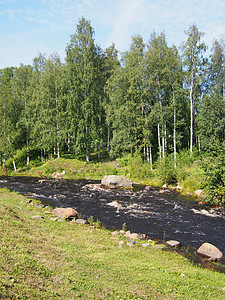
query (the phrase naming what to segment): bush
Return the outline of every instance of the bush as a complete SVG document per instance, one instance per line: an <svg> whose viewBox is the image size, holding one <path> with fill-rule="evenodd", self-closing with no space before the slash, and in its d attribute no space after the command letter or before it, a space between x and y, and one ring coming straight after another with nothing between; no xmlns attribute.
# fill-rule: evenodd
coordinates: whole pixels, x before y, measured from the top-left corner
<svg viewBox="0 0 225 300"><path fill-rule="evenodd" d="M151 177L152 173L150 168L150 164L148 163L144 163L142 158L140 154L139 153L135 153L133 156L130 154L127 155L117 159L116 161L118 162L121 167L125 167L126 169L125 173L126 173L127 177L128 175L133 178L144 179Z"/></svg>
<svg viewBox="0 0 225 300"><path fill-rule="evenodd" d="M158 159L156 163L155 162L156 174L158 176L162 183L171 184L175 184L177 181L177 172L174 166L174 159L173 154L167 156L163 159Z"/></svg>
<svg viewBox="0 0 225 300"><path fill-rule="evenodd" d="M225 200L225 155L224 148L220 147L219 147L216 152L212 152L211 155L203 160L202 165L204 171L205 179L204 189L206 193L207 197L207 201L211 204L221 205L224 204Z"/></svg>

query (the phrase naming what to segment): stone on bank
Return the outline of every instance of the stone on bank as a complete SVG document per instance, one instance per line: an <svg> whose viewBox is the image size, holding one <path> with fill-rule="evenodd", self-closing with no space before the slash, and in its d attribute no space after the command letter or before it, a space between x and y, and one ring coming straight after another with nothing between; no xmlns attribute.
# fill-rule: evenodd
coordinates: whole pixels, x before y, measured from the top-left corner
<svg viewBox="0 0 225 300"><path fill-rule="evenodd" d="M222 260L223 258L223 254L218 248L213 245L209 243L204 243L198 248L197 253L197 254L201 255L205 257L210 258L217 260Z"/></svg>

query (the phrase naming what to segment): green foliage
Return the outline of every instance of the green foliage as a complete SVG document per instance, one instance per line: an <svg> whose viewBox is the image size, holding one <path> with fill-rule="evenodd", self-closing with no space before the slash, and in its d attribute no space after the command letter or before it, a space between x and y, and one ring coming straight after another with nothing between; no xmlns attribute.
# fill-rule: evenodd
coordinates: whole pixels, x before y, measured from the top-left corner
<svg viewBox="0 0 225 300"><path fill-rule="evenodd" d="M167 156L163 159L158 159L156 163L155 164L156 171L155 171L162 183L171 184L175 184L177 181L177 177L176 170L174 166L174 164L173 155L168 155L170 156Z"/></svg>
<svg viewBox="0 0 225 300"><path fill-rule="evenodd" d="M117 161L122 168L123 166L126 171L125 175L131 178L142 179L146 179L151 177L151 171L150 164L148 163L144 163L142 158L140 154L139 153L135 153L133 156L130 154L125 155L120 158L117 158L116 162Z"/></svg>
<svg viewBox="0 0 225 300"><path fill-rule="evenodd" d="M206 192L207 196L207 201L211 204L221 205L225 203L225 157L224 144L220 145L214 145L213 149L211 149L210 155L203 160L202 165L204 171L205 179L205 183L204 188Z"/></svg>

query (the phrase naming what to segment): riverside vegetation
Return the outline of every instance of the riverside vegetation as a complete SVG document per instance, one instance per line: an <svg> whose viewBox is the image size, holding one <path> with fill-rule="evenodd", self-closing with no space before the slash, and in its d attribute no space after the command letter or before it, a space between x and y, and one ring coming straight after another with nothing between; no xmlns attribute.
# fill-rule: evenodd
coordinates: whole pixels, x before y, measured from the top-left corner
<svg viewBox="0 0 225 300"><path fill-rule="evenodd" d="M38 201L28 199L16 193L11 193L5 189L0 189L0 238L1 242L0 253L0 299L44 299L48 298L61 299L194 299L224 299L225 295L224 274L207 269L195 265L188 260L174 252L162 251L150 246L146 248L140 246L145 241L138 241L133 247L127 246L125 242L121 248L120 237L112 237L111 232L103 228L99 229L99 224L90 219L91 224L81 225L71 221L54 221L51 215L51 207L42 207ZM37 215L42 218L33 217Z"/></svg>

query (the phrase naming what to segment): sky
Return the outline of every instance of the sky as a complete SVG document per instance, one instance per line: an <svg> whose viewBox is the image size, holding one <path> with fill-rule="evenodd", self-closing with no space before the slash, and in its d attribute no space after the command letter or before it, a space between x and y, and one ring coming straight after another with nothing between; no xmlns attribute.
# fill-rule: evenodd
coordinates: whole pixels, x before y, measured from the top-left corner
<svg viewBox="0 0 225 300"><path fill-rule="evenodd" d="M65 57L65 49L70 40L71 35L76 32L76 26L81 18L83 17L90 21L95 33L95 42L104 49L115 43L117 50L122 52L128 50L131 42L131 37L138 34L142 36L146 44L149 40L150 36L153 31L157 33L164 32L169 46L173 44L178 47L186 38L185 31L187 31L190 25L196 24L199 30L205 33L204 40L210 49L213 39L224 39L225 29L225 0L126 0L7 0L0 0L0 69L6 67L32 64L33 58L37 56L41 53L48 56L57 51L63 62Z"/></svg>

